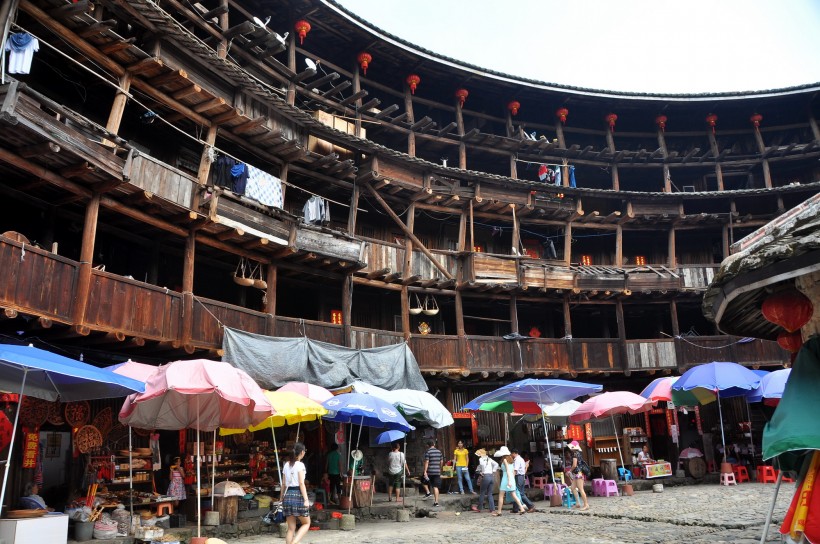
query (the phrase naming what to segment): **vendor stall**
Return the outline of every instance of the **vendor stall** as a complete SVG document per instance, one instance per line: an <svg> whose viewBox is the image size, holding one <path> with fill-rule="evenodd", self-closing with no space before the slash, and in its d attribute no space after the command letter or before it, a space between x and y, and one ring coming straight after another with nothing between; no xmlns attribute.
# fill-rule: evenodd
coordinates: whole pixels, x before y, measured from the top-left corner
<svg viewBox="0 0 820 544"><path fill-rule="evenodd" d="M656 462L654 463L644 465L645 474L647 479L659 478L672 476L672 467L670 462Z"/></svg>

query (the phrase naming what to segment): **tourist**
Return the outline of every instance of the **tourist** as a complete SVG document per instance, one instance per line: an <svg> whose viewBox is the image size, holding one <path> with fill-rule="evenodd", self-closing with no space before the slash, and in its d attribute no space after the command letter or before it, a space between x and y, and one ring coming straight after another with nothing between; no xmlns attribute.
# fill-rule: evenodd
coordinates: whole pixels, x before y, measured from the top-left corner
<svg viewBox="0 0 820 544"><path fill-rule="evenodd" d="M588 499L584 489L584 474L582 467L585 463L583 459L581 448L577 441L573 440L568 446L572 453L572 463L570 471L571 475L571 489L575 499L576 503L575 507L585 511L589 509ZM583 507L579 501L579 494L583 502Z"/></svg>
<svg viewBox="0 0 820 544"><path fill-rule="evenodd" d="M459 440L457 444L457 447L454 451L453 465L455 466L459 490L459 494L464 494L462 478L467 481L469 492L472 494L476 494L473 488L472 480L469 473L468 460L468 449L464 448L463 441Z"/></svg>
<svg viewBox="0 0 820 544"><path fill-rule="evenodd" d="M404 474L409 475L409 469L406 462L405 455L400 450L400 443L396 441L393 445L393 449L388 455L388 502L392 501L392 494L395 489L396 503L402 499L400 495Z"/></svg>
<svg viewBox="0 0 820 544"><path fill-rule="evenodd" d="M286 517L287 527L287 532L285 540L286 544L298 544L310 528L309 509L310 505L305 483L306 468L302 461L306 453L305 444L296 442L283 469L283 477L284 483L280 497L283 507L283 512ZM297 517L301 525L297 532L296 527Z"/></svg>
<svg viewBox="0 0 820 544"><path fill-rule="evenodd" d="M443 456L441 451L435 448L435 442L432 440L428 440L427 443L428 448L424 455L424 460L423 475L424 481L432 489L432 493L434 500L433 506L439 506L439 495L441 484L441 469L443 460ZM429 498L431 494L428 487L424 499Z"/></svg>
<svg viewBox="0 0 820 544"><path fill-rule="evenodd" d="M495 516L500 516L503 508L505 493L509 493L514 503L514 510L517 505L519 514L525 514L526 510L520 500L515 481L515 473L513 465L513 459L510 451L506 446L502 446L494 455L496 457L501 457L502 477L499 494L498 509L491 514Z"/></svg>
<svg viewBox="0 0 820 544"><path fill-rule="evenodd" d="M330 493L328 499L331 504L338 504L341 482L341 473L340 466L341 456L339 452L339 448L336 443L332 443L326 458L325 472L330 483Z"/></svg>
<svg viewBox="0 0 820 544"><path fill-rule="evenodd" d="M529 512L534 512L535 510L534 504L528 498L525 491L525 484L527 465L523 457L519 454L519 450L515 448L511 450L511 455L513 459L513 466L515 474L515 478L516 488L521 502L527 510ZM514 505L513 512L517 512L518 511Z"/></svg>
<svg viewBox="0 0 820 544"><path fill-rule="evenodd" d="M173 497L177 500L186 500L186 493L184 481L185 473L181 463L181 458L178 456L173 459L173 462L170 467L170 473L169 475L170 481L167 492L167 496Z"/></svg>
<svg viewBox="0 0 820 544"><path fill-rule="evenodd" d="M479 458L477 473L478 477L477 482L480 490L479 494L478 505L476 512L482 512L484 505L485 497L488 499L489 511L494 512L495 508L493 492L495 472L499 469L498 463L488 456L485 448L480 448L475 453Z"/></svg>

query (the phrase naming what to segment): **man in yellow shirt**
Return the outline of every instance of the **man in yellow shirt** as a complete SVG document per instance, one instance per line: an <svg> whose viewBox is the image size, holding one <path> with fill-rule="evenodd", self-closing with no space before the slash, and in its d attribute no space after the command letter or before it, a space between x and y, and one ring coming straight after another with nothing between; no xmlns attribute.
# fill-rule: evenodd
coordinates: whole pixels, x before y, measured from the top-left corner
<svg viewBox="0 0 820 544"><path fill-rule="evenodd" d="M468 460L469 452L464 446L462 441L458 441L457 447L454 451L454 458L453 458L460 494L464 494L462 479L462 475L467 482L470 494L476 494L473 488L473 486L469 471Z"/></svg>

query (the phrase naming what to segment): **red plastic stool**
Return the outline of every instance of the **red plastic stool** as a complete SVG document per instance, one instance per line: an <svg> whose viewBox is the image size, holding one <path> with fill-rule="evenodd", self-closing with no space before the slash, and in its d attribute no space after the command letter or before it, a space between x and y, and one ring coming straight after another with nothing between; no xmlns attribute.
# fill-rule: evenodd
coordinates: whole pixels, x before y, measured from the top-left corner
<svg viewBox="0 0 820 544"><path fill-rule="evenodd" d="M174 508L172 503L162 503L157 505L157 512L155 516L160 517L167 514L169 515L174 513Z"/></svg>
<svg viewBox="0 0 820 544"><path fill-rule="evenodd" d="M748 471L746 467L742 465L733 465L733 472L735 476L737 483L750 482L750 479Z"/></svg>
<svg viewBox="0 0 820 544"><path fill-rule="evenodd" d="M757 467L757 481L760 483L776 483L777 476L773 466L765 465L761 465Z"/></svg>
<svg viewBox="0 0 820 544"><path fill-rule="evenodd" d="M634 479L640 479L641 477L641 468L639 467L633 467L632 471Z"/></svg>

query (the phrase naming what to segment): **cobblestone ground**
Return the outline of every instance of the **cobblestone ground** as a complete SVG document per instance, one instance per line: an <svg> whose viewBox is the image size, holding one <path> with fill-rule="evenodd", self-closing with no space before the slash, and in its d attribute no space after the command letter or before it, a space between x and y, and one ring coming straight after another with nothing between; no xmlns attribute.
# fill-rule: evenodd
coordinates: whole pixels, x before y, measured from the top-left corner
<svg viewBox="0 0 820 544"><path fill-rule="evenodd" d="M346 542L377 544L424 544L485 542L490 544L545 543L601 543L682 543L693 544L729 542L739 544L753 544L759 542L774 490L774 485L745 483L735 487L704 485L666 488L659 494L648 491L637 492L631 497L590 498L590 511L580 512L560 507L549 508L548 503L536 502L536 507L545 511L541 513L514 515L506 508L502 516L494 517L484 513L446 511L438 512L436 518L412 518L408 524L385 520L358 522L354 531L311 531L303 542L311 544ZM767 542L781 542L777 530L794 492L794 484L782 484L774 512L774 519ZM231 540L231 544L258 544L285 541L272 534Z"/></svg>

